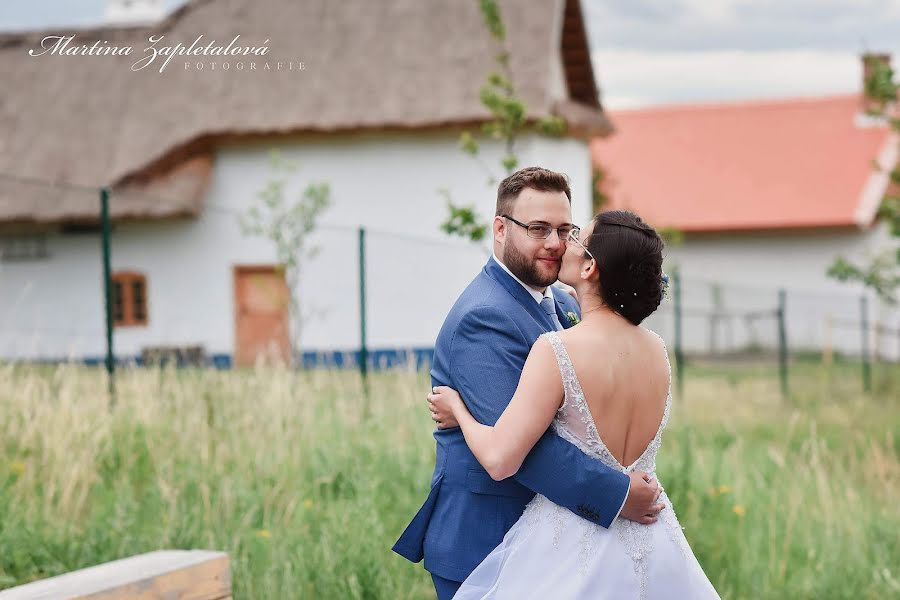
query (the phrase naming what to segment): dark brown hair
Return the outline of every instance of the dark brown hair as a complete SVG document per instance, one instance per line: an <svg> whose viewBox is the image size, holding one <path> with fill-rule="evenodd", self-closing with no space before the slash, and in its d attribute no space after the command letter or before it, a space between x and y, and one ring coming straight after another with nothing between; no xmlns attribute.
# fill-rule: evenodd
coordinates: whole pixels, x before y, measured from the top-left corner
<svg viewBox="0 0 900 600"><path fill-rule="evenodd" d="M586 246L596 260L599 273L601 295L604 303L636 326L657 309L663 297L662 267L664 242L654 228L647 224L637 214L624 210L611 210L595 215L592 235L588 238Z"/></svg>
<svg viewBox="0 0 900 600"><path fill-rule="evenodd" d="M567 175L539 167L527 167L515 172L504 179L500 184L498 188L496 208L496 217L504 214L511 215L515 201L523 189L530 188L539 191L564 192L571 204L571 192Z"/></svg>

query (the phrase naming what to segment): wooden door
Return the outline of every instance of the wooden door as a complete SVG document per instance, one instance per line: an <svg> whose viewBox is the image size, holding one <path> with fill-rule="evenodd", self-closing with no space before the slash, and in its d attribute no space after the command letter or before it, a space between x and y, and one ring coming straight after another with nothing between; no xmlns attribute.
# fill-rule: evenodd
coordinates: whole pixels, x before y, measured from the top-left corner
<svg viewBox="0 0 900 600"><path fill-rule="evenodd" d="M235 366L253 365L259 357L268 364L290 364L289 313L289 295L283 272L277 266L234 266L236 321L236 333Z"/></svg>

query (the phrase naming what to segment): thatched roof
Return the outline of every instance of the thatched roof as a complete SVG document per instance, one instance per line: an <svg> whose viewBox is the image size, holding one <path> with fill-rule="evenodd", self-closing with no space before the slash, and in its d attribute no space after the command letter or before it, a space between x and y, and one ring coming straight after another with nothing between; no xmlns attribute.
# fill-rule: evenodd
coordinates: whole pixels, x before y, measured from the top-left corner
<svg viewBox="0 0 900 600"><path fill-rule="evenodd" d="M498 50L485 30L476 1L402 0L375 3L368 0L193 0L154 26L134 28L114 27L77 30L70 45L133 46L130 56L28 56L47 35L71 35L73 31L44 31L0 35L0 217L0 221L53 222L94 218L98 199L89 190L105 185L114 185L114 218L153 218L198 213L214 147L226 139L300 134L452 127L475 124L489 116L479 100L479 90ZM604 135L611 129L599 104L578 0L501 1L515 83L533 118L556 114L568 119L573 135ZM133 71L131 65L143 57L151 35L164 35L159 45L189 44L202 34L202 47L214 39L222 47L240 34L239 46L269 46L268 56L229 58L231 70L210 70L209 62L224 62L222 56L175 57L161 74L162 56L143 70ZM206 63L205 70L185 69L186 60ZM290 63L304 62L304 70L287 70ZM53 191L39 181L60 183ZM236 71L236 62L244 62L244 70ZM260 66L250 71L251 60Z"/></svg>

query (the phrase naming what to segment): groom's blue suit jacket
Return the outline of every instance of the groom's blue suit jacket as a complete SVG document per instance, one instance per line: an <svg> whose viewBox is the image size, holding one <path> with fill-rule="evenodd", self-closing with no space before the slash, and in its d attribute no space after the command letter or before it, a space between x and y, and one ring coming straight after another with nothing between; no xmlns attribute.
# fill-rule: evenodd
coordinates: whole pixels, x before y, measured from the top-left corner
<svg viewBox="0 0 900 600"><path fill-rule="evenodd" d="M552 501L601 526L608 527L621 509L628 490L629 477L583 454L578 448L548 430L531 450L516 475L502 481L494 481L474 457L458 427L435 431L436 459L429 496L392 549L414 563L424 559L427 571L449 580L462 581L500 542L536 493L541 493ZM437 338L432 372L432 385L447 385L459 391L471 413L481 423L494 425L514 394L529 350L541 333L553 330L552 322L532 296L492 258L454 304ZM557 314L564 327L571 326L566 312L580 313L576 302L566 293L553 288Z"/></svg>

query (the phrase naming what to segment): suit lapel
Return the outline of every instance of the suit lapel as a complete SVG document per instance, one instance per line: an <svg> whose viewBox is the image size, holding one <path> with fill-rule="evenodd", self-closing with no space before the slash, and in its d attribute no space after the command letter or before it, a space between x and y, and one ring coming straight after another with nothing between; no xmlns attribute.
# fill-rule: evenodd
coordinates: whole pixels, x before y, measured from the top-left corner
<svg viewBox="0 0 900 600"><path fill-rule="evenodd" d="M541 307L519 282L514 279L491 257L485 266L484 271L488 276L496 281L514 297L518 302L540 325L546 331L553 331L555 328L548 315L546 315ZM557 314L561 310L557 300Z"/></svg>

